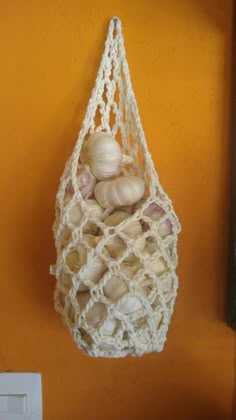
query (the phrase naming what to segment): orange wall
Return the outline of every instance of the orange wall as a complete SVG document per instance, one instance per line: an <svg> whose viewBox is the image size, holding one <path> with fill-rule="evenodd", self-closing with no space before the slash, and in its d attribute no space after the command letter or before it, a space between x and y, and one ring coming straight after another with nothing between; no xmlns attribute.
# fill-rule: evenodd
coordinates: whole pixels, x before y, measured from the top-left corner
<svg viewBox="0 0 236 420"><path fill-rule="evenodd" d="M131 420L142 419L155 420L230 419L233 399L235 334L224 323L224 309L226 301L226 269L227 263L230 136L229 129L232 0L139 0L133 1L57 0L2 0L0 4L0 67L1 195L0 218L1 233L0 320L1 329L0 370L41 370L43 381L44 420ZM90 359L77 349L54 309L52 300L55 279L48 274L48 265L56 260L51 228L54 217L54 200L64 165L73 147L94 82L104 43L108 19L114 15L121 16L133 84L149 146L163 186L172 198L183 227L179 246L180 262L179 266L180 290L164 353L119 360Z"/></svg>

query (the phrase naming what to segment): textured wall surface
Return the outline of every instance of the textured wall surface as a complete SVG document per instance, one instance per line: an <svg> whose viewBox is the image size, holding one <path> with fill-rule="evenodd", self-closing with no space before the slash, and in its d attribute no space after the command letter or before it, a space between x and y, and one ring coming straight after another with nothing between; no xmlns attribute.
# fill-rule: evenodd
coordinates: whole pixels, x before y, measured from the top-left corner
<svg viewBox="0 0 236 420"><path fill-rule="evenodd" d="M0 370L37 370L42 372L43 382L44 420L127 420L146 419L151 420L194 419L219 420L232 418L235 364L235 336L225 323L229 190L230 134L230 78L232 2L227 0L147 0L110 2L106 0L69 1L61 0L5 1L0 2L0 136L0 191L1 264L0 323L1 327ZM179 244L179 265L180 289L164 353L119 360L91 359L79 352L53 307L53 294L55 279L48 274L48 265L56 260L51 228L54 218L54 200L63 168L75 142L96 75L105 39L108 21L114 14L122 18L128 60L132 79L148 144L163 186L171 197L183 228Z"/></svg>

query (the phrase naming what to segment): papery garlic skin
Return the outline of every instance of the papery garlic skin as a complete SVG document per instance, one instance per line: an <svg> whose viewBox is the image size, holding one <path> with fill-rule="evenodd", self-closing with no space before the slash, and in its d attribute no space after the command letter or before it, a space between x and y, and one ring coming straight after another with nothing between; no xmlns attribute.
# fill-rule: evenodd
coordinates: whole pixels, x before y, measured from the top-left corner
<svg viewBox="0 0 236 420"><path fill-rule="evenodd" d="M120 237L116 236L109 239L109 240L106 244L106 248L112 258L116 258L118 257L125 251L126 247L125 243L124 242Z"/></svg>
<svg viewBox="0 0 236 420"><path fill-rule="evenodd" d="M142 305L138 298L137 298L134 296L127 296L119 303L118 308L120 312L127 315L139 310L142 308Z"/></svg>
<svg viewBox="0 0 236 420"><path fill-rule="evenodd" d="M60 282L63 286L65 288L69 290L70 289L72 285L71 276L68 274L62 271L60 275Z"/></svg>
<svg viewBox="0 0 236 420"><path fill-rule="evenodd" d="M104 317L106 313L106 308L104 304L100 302L97 302L93 304L93 305L89 310L86 315L86 320L89 325L94 326L95 326L101 322Z"/></svg>
<svg viewBox="0 0 236 420"><path fill-rule="evenodd" d="M141 224L138 220L133 220L120 231L132 239L137 239L133 243L133 247L141 251L144 249L146 240L141 236L143 232ZM124 241L117 234L106 243L106 247L108 251L113 258L117 258L121 253L125 251L126 245ZM118 226L122 222L127 219L130 215L123 211L118 210L109 216L104 220L104 223L109 226ZM133 262L133 255L126 257L126 261Z"/></svg>
<svg viewBox="0 0 236 420"><path fill-rule="evenodd" d="M60 238L61 246L62 248L68 243L71 238L71 230L67 227L63 227L65 228L61 231Z"/></svg>
<svg viewBox="0 0 236 420"><path fill-rule="evenodd" d="M79 226L83 217L83 213L79 204L75 204L68 212L68 225L70 225Z"/></svg>
<svg viewBox="0 0 236 420"><path fill-rule="evenodd" d="M119 322L115 319L112 319L108 318L104 323L100 329L100 332L104 335L112 335L115 331L117 327L118 323Z"/></svg>
<svg viewBox="0 0 236 420"><path fill-rule="evenodd" d="M86 279L88 283L96 284L102 277L105 273L107 269L107 266L99 256L94 256L91 260L88 265L84 268L83 273L81 276L82 280L81 281L81 285L79 290L88 290L89 288L88 286L83 283L83 279Z"/></svg>
<svg viewBox="0 0 236 420"><path fill-rule="evenodd" d="M164 214L164 210L156 203L155 202L151 202L145 209L143 212L144 215L155 221L159 220L162 215ZM135 204L134 205L132 208L132 212L135 213L135 211L139 209L145 202L148 199L146 198L142 198L140 201Z"/></svg>
<svg viewBox="0 0 236 420"><path fill-rule="evenodd" d="M103 290L104 290L104 295L114 301L116 301L120 298L125 294L127 293L128 289L124 280L116 276L115 276L108 280Z"/></svg>
<svg viewBox="0 0 236 420"><path fill-rule="evenodd" d="M84 283L85 278L90 285L97 283L105 273L107 269L107 267L103 260L98 256L95 255L85 267L83 267L83 273L79 274L77 278L79 283L78 290L81 291L85 291L89 290L89 286ZM79 245L72 249L67 255L66 260L66 264L69 269L76 274L78 273L82 266L87 263L87 251L84 245ZM95 246L99 239L97 237L90 235L84 235L91 246Z"/></svg>
<svg viewBox="0 0 236 420"><path fill-rule="evenodd" d="M79 226L83 218L83 213L79 204L76 204L69 210L68 215L68 226ZM88 218L91 217L96 217L100 220L104 212L104 209L99 205L95 199L89 199L85 201L85 202L87 206ZM90 221L88 221L84 227L83 230L84 233L96 234L98 232L98 228L96 224Z"/></svg>
<svg viewBox="0 0 236 420"><path fill-rule="evenodd" d="M149 265L150 269L154 271L157 275L161 275L167 271L168 271L168 268L163 258L162 257L158 259L149 263Z"/></svg>
<svg viewBox="0 0 236 420"><path fill-rule="evenodd" d="M164 211L158 204L154 203L150 203L148 207L144 210L144 215L155 221L159 220L160 218L164 213Z"/></svg>
<svg viewBox="0 0 236 420"><path fill-rule="evenodd" d="M76 184L81 193L82 197L85 199L87 199L93 194L94 188L96 184L96 179L92 173L87 165L83 165L79 164L78 167L76 175ZM65 206L70 200L74 194L74 189L72 183L72 181L70 181L65 190L64 201Z"/></svg>
<svg viewBox="0 0 236 420"><path fill-rule="evenodd" d="M87 258L87 250L86 248L83 244L79 244L79 245L75 247L67 254L66 259L66 263L67 265L73 272L77 273L81 266L86 262ZM95 236L87 234L88 235L84 235L84 240L92 247L96 246L98 240Z"/></svg>
<svg viewBox="0 0 236 420"><path fill-rule="evenodd" d="M77 273L82 265L86 262L86 260L87 252L83 245L78 245L78 246L69 252L66 258L66 264L70 269L72 271L75 273Z"/></svg>
<svg viewBox="0 0 236 420"><path fill-rule="evenodd" d="M122 297L122 296L128 292L127 281L131 281L136 273L140 267L140 266L136 265L126 264L122 263L120 267L120 276L114 276L109 279L108 280L103 289L104 293L104 295L114 301L116 301ZM127 280L122 279L122 273L124 276Z"/></svg>
<svg viewBox="0 0 236 420"><path fill-rule="evenodd" d="M161 237L164 238L167 236L172 233L172 225L170 220L168 219L167 219L159 225L158 232Z"/></svg>
<svg viewBox="0 0 236 420"><path fill-rule="evenodd" d="M172 284L173 282L171 277L169 277L164 280L162 280L160 285L162 292L166 293L167 292L171 291L172 289Z"/></svg>
<svg viewBox="0 0 236 420"><path fill-rule="evenodd" d="M85 143L82 152L82 160L89 165L91 170L93 174L97 180L104 180L109 178L114 177L119 175L121 170L122 155L120 146L118 142L108 133L104 132L99 132L91 135Z"/></svg>
<svg viewBox="0 0 236 420"><path fill-rule="evenodd" d="M98 325L101 322L104 317L106 313L106 308L104 304L100 302L95 302L92 307L88 310L85 316L86 322L90 325L94 327ZM84 309L87 303L90 298L90 294L87 292L83 293L78 293L77 295L77 299L82 311Z"/></svg>
<svg viewBox="0 0 236 420"><path fill-rule="evenodd" d="M110 181L105 181L99 182L96 186L94 191L95 197L98 202L102 207L107 208L115 208L132 205L142 198L144 194L145 189L145 185L144 180L136 176L126 176L120 177Z"/></svg>

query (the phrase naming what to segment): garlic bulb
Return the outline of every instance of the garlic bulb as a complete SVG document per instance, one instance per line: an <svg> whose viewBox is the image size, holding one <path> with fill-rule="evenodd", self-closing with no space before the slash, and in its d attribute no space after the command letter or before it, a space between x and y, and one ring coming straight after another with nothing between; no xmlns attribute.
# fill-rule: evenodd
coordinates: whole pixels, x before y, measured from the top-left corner
<svg viewBox="0 0 236 420"><path fill-rule="evenodd" d="M155 221L159 220L162 214L163 216L164 211L159 205L154 202L151 202L144 211L143 214L151 219ZM136 210L137 210L145 203L146 199L147 198L143 198L133 206L134 207L132 209L134 214Z"/></svg>
<svg viewBox="0 0 236 420"><path fill-rule="evenodd" d="M118 308L121 313L125 314L129 314L136 311L140 310L142 307L142 305L138 298L134 296L127 296L119 303Z"/></svg>
<svg viewBox="0 0 236 420"><path fill-rule="evenodd" d="M107 343L104 341L100 343L99 342L98 348L101 350L111 351L115 350L115 346L109 343Z"/></svg>
<svg viewBox="0 0 236 420"><path fill-rule="evenodd" d="M117 327L118 323L117 320L113 319L107 319L102 326L100 330L101 333L105 335L112 335Z"/></svg>
<svg viewBox="0 0 236 420"><path fill-rule="evenodd" d="M141 225L138 220L133 220L126 226L122 230L123 233L132 239L136 239L133 244L134 248L138 249L142 251L144 249L146 240L142 237L138 237L143 233ZM113 258L117 258L126 248L125 242L118 236L113 237L107 242L106 247L110 254ZM109 226L116 226L129 217L129 214L123 211L116 211L105 219L104 223ZM126 261L132 261L132 255L127 257Z"/></svg>
<svg viewBox="0 0 236 420"><path fill-rule="evenodd" d="M104 317L106 312L106 308L104 304L99 302L95 302L91 308L88 311L85 316L86 320L87 323L92 326L97 326L95 325L99 324ZM81 293L77 294L77 300L80 305L82 311L85 307L90 298L90 293L88 292L84 292L86 293Z"/></svg>
<svg viewBox="0 0 236 420"><path fill-rule="evenodd" d="M94 191L95 197L98 202L102 207L107 208L115 208L124 206L128 206L133 204L142 198L145 189L145 185L144 180L140 178L135 176L126 176L120 177L110 181L105 181L99 182L96 186Z"/></svg>
<svg viewBox="0 0 236 420"><path fill-rule="evenodd" d="M169 292L172 288L172 279L170 276L169 278L165 278L167 279L161 281L161 288L162 292Z"/></svg>
<svg viewBox="0 0 236 420"><path fill-rule="evenodd" d="M69 290L72 285L72 283L70 275L62 271L60 275L60 281L65 288Z"/></svg>
<svg viewBox="0 0 236 420"><path fill-rule="evenodd" d="M158 245L156 241L155 237L148 237L146 241L145 248L144 247L144 252L151 256L152 255L159 249Z"/></svg>
<svg viewBox="0 0 236 420"><path fill-rule="evenodd" d="M108 133L102 132L92 134L89 138L85 143L82 152L82 159L85 163L89 164L91 170L93 174L97 180L103 180L109 178L114 177L119 175L121 170L122 156L121 149L119 143Z"/></svg>
<svg viewBox="0 0 236 420"><path fill-rule="evenodd" d="M62 308L64 308L65 304L65 297L64 293L60 292L58 292L58 296L59 302Z"/></svg>
<svg viewBox="0 0 236 420"><path fill-rule="evenodd" d="M66 257L66 263L69 268L74 272L77 273L82 265L85 264L87 257L87 250L83 244L80 244L77 246L68 253ZM95 236L86 234L88 235L84 235L84 238L88 244L89 245L93 247L96 246L98 240Z"/></svg>
<svg viewBox="0 0 236 420"><path fill-rule="evenodd" d="M60 240L62 247L66 245L69 241L71 237L71 230L69 228L65 227L64 228L61 233L60 238Z"/></svg>
<svg viewBox="0 0 236 420"><path fill-rule="evenodd" d="M129 215L127 212L119 210L116 211L108 216L104 221L104 223L108 226L116 226L120 224L123 221L129 217Z"/></svg>
<svg viewBox="0 0 236 420"><path fill-rule="evenodd" d="M75 205L69 210L68 215L69 220L68 222L69 227L71 224L75 226L79 226L82 221L83 217L83 213L79 204L78 203ZM86 202L88 215L88 218L92 216L92 217L96 217L100 219L104 211L104 209L99 205L95 199L87 199ZM96 224L90 221L89 220L83 229L83 232L86 233L96 234L98 232L98 228Z"/></svg>
<svg viewBox="0 0 236 420"><path fill-rule="evenodd" d="M80 205L78 203L75 205L69 210L68 215L69 223L68 221L69 226L71 224L76 226L80 226L79 225L82 219L83 215Z"/></svg>
<svg viewBox="0 0 236 420"><path fill-rule="evenodd" d="M121 298L124 294L128 292L128 288L126 284L126 282L122 277L122 273L127 279L128 280L132 280L134 276L140 267L140 266L133 265L129 264L123 264L125 263L121 264L120 269L121 276L115 276L108 280L106 284L103 289L104 293L104 295L114 301L116 301Z"/></svg>
<svg viewBox="0 0 236 420"><path fill-rule="evenodd" d="M114 237L112 237L106 244L106 248L112 258L117 258L125 251L126 247L125 243L124 242L120 237L116 236Z"/></svg>
<svg viewBox="0 0 236 420"><path fill-rule="evenodd" d="M87 251L86 250L83 245L78 245L77 247L73 249L70 253L67 254L66 259L66 264L70 269L72 271L75 273L77 273L82 265L86 262Z"/></svg>
<svg viewBox="0 0 236 420"><path fill-rule="evenodd" d="M96 183L96 179L95 178L87 166L84 166L80 164L78 166L76 177L76 184L81 193L82 197L85 199L89 198L92 194ZM70 200L74 193L74 189L72 183L72 181L70 181L65 190L64 200L64 204L67 204Z"/></svg>
<svg viewBox="0 0 236 420"><path fill-rule="evenodd" d="M133 213L132 208L132 206L123 206L125 207L120 207L121 212L122 211L126 211L124 212L131 214Z"/></svg>
<svg viewBox="0 0 236 420"><path fill-rule="evenodd" d="M154 322L156 326L156 328L159 328L161 325L161 323L163 316L161 312L158 312L158 313L154 315Z"/></svg>
<svg viewBox="0 0 236 420"><path fill-rule="evenodd" d="M150 262L149 266L157 275L161 275L162 274L168 270L168 268L163 258L162 257L157 260L153 262Z"/></svg>
<svg viewBox="0 0 236 420"><path fill-rule="evenodd" d="M73 194L73 192L72 184L69 184L72 186L68 187L68 189L66 188L64 195L64 200L63 198L64 204L65 205L67 205L72 198ZM72 191L70 191L71 189Z"/></svg>
<svg viewBox="0 0 236 420"><path fill-rule="evenodd" d="M124 280L116 276L107 281L106 285L104 287L104 295L114 301L118 300L120 298L126 293L127 293L128 289Z"/></svg>
<svg viewBox="0 0 236 420"><path fill-rule="evenodd" d="M86 315L86 320L88 324L92 326L96 326L104 317L106 312L106 308L104 304L100 302L96 302L89 310Z"/></svg>
<svg viewBox="0 0 236 420"><path fill-rule="evenodd" d="M87 266L83 269L83 273L81 273L81 285L79 289L80 290L88 290L89 287L84 284L83 281L85 279L89 282L96 284L101 278L105 273L107 269L107 267L100 257L96 256L91 259L91 260Z"/></svg>
<svg viewBox="0 0 236 420"><path fill-rule="evenodd" d="M146 209L144 211L144 215L155 221L156 221L161 217L164 212L164 211L159 205L154 202L152 203L150 203Z"/></svg>
<svg viewBox="0 0 236 420"><path fill-rule="evenodd" d="M167 219L159 225L158 232L160 236L164 238L165 237L172 233L172 225L170 220L168 219Z"/></svg>

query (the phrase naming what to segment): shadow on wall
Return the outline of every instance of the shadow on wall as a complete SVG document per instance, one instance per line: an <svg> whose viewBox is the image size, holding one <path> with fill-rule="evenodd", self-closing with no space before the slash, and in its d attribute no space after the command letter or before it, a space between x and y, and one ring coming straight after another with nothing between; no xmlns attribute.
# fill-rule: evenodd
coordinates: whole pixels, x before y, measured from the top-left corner
<svg viewBox="0 0 236 420"><path fill-rule="evenodd" d="M202 13L203 13L210 23L217 26L220 30L224 31L228 29L228 17L229 19L228 7L233 4L232 0L192 0L192 3L195 3L196 9L200 10L198 11Z"/></svg>
<svg viewBox="0 0 236 420"><path fill-rule="evenodd" d="M233 4L233 0L179 0L172 2L166 2L165 6L167 10L169 7L168 13L173 13L177 15L183 16L187 14L189 15L193 15L193 11L195 8L196 18L200 16L206 19L208 24L216 26L220 30L224 32L229 29L229 9Z"/></svg>

